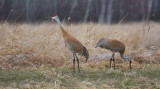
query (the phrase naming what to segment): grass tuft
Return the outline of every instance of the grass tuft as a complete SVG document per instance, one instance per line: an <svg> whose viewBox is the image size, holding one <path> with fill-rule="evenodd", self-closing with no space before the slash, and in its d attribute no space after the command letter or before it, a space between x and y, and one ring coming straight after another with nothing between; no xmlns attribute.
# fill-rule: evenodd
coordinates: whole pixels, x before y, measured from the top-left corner
<svg viewBox="0 0 160 89"><path fill-rule="evenodd" d="M123 89L142 88L156 89L160 88L160 65L159 67L160 59L160 46L159 23L150 22L150 30L148 31L149 26L142 23L132 23L117 25L112 25L96 24L92 23L88 24L74 24L68 27L63 25L71 35L77 38L88 50L90 54L89 60L85 63L85 59L79 55L81 72L80 74L76 69L76 73L72 73L72 66L71 53L65 47L63 38L58 26L54 24L49 23L35 24L12 24L4 23L0 24L0 74L0 88L8 88L31 89L47 89L51 88L60 89L98 89L106 89L119 88ZM125 55L132 57L132 71L129 71L128 61L125 61L120 58L118 53L115 58L116 66L116 70L109 69L109 60L111 56L111 52L107 50L98 48L96 49L94 48L96 43L101 37L112 39L116 39L122 41L126 46L126 50Z"/></svg>

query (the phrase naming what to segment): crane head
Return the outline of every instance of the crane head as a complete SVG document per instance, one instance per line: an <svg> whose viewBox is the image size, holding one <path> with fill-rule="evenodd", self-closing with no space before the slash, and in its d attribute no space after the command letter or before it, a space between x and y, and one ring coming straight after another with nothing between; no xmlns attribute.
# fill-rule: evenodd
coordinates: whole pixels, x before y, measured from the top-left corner
<svg viewBox="0 0 160 89"><path fill-rule="evenodd" d="M84 46L83 55L86 59L86 63L87 62L89 57L89 52L88 51Z"/></svg>
<svg viewBox="0 0 160 89"><path fill-rule="evenodd" d="M61 23L58 16L55 14L54 15L53 14L51 18L53 22L54 20L57 21L58 24L62 24Z"/></svg>
<svg viewBox="0 0 160 89"><path fill-rule="evenodd" d="M59 18L56 14L53 14L51 18L53 20L51 21L56 20L56 21L60 19Z"/></svg>
<svg viewBox="0 0 160 89"><path fill-rule="evenodd" d="M125 57L129 62L129 67L131 71L131 66L132 62L131 57L127 56L129 57Z"/></svg>
<svg viewBox="0 0 160 89"><path fill-rule="evenodd" d="M103 48L103 46L105 43L105 38L100 38L98 42L96 44L95 48L99 47Z"/></svg>
<svg viewBox="0 0 160 89"><path fill-rule="evenodd" d="M132 61L130 56L126 56L125 58L124 56L124 59L129 61L129 66L131 71L131 67Z"/></svg>

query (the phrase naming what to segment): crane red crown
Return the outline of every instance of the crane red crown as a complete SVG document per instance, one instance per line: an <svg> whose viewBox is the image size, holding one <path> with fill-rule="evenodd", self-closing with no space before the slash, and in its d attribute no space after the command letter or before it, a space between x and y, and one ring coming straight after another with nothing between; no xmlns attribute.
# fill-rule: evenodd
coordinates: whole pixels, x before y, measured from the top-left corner
<svg viewBox="0 0 160 89"><path fill-rule="evenodd" d="M55 14L52 15L53 17L58 15Z"/></svg>

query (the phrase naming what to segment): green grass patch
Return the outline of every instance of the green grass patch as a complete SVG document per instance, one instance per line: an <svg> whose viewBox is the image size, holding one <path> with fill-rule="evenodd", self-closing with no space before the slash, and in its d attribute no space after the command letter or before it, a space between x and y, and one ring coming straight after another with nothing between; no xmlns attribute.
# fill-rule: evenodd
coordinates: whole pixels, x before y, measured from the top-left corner
<svg viewBox="0 0 160 89"><path fill-rule="evenodd" d="M156 84L160 84L159 77L160 79L160 70L148 69L150 70L134 70L130 71L122 70L95 70L89 69L91 70L81 70L81 73L74 73L73 78L78 79L76 80L81 82L84 81L91 82L94 86L95 84L96 88L100 88L102 85L107 84L111 86L113 88L126 88L126 89L131 87L135 88L134 87L144 88L148 88L149 85L152 88L156 88ZM61 70L64 75L66 74L68 75L72 73L72 71L70 70L65 70L63 69ZM68 72L69 71L71 72Z"/></svg>
<svg viewBox="0 0 160 89"><path fill-rule="evenodd" d="M41 81L42 80L46 78L42 75L44 74L42 74L40 72L28 70L24 71L12 70L0 70L0 82L6 82L4 83L13 82L17 82L17 83L22 81L29 80Z"/></svg>
<svg viewBox="0 0 160 89"><path fill-rule="evenodd" d="M81 73L78 73L77 70L74 74L71 69L61 68L40 68L42 69L32 70L26 70L22 71L18 70L0 70L0 86L4 86L4 87L8 86L16 88L24 88L20 86L27 83L30 87L29 88L39 89L42 88L63 88L74 89L93 88L101 89L112 88L120 88L124 89L135 88L149 88L154 88L154 89L158 88L158 85L160 85L160 70L149 69L147 70L134 70L130 71L115 69L117 70L112 70L108 69L104 70L92 69L88 69L86 70L81 68ZM14 83L17 85L16 86L12 84Z"/></svg>

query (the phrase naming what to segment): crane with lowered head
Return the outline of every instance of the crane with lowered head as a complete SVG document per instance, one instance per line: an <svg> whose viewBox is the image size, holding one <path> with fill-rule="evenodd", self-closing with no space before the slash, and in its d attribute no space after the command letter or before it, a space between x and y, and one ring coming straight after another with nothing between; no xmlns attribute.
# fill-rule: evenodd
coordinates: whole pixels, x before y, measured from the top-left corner
<svg viewBox="0 0 160 89"><path fill-rule="evenodd" d="M107 49L111 51L112 51L113 54L112 55L110 59L110 67L111 69L111 64L112 60L114 64L114 70L115 68L115 61L114 57L116 52L119 52L122 59L130 61L129 62L129 66L131 71L131 58L129 57L124 57L125 47L124 43L121 42L117 40L112 39L100 38L98 42L97 43L95 48L99 47L102 48Z"/></svg>
<svg viewBox="0 0 160 89"><path fill-rule="evenodd" d="M81 42L74 37L69 34L62 26L58 16L57 15L53 15L51 18L53 22L54 19L58 24L62 33L64 40L65 46L72 52L73 58L73 72L75 72L75 58L77 60L78 68L78 72L80 72L79 64L79 60L76 54L78 53L79 54L85 57L87 62L88 59L89 57L88 49L87 51L86 47L83 46Z"/></svg>

